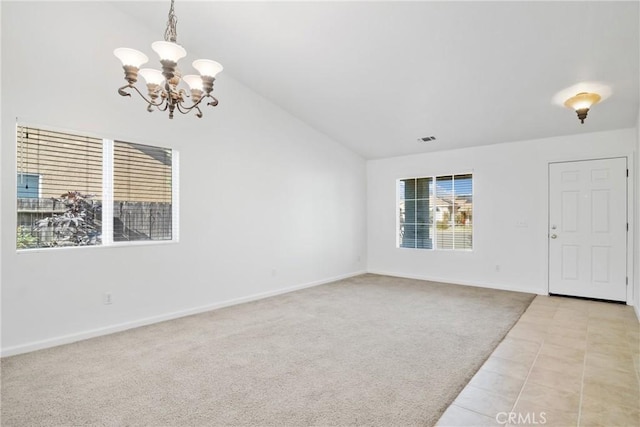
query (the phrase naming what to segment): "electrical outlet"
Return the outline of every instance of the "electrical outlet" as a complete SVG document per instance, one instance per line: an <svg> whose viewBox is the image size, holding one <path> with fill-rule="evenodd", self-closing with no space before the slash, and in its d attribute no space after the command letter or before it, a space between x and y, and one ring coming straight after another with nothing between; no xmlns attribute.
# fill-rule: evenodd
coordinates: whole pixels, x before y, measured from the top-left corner
<svg viewBox="0 0 640 427"><path fill-rule="evenodd" d="M105 305L109 305L113 303L112 294L109 292L105 292L103 295L103 302Z"/></svg>
<svg viewBox="0 0 640 427"><path fill-rule="evenodd" d="M495 267L495 271L498 272L500 272L501 268L500 265L496 265Z"/></svg>
<svg viewBox="0 0 640 427"><path fill-rule="evenodd" d="M274 278L277 274L277 271L274 267L271 271L271 274Z"/></svg>

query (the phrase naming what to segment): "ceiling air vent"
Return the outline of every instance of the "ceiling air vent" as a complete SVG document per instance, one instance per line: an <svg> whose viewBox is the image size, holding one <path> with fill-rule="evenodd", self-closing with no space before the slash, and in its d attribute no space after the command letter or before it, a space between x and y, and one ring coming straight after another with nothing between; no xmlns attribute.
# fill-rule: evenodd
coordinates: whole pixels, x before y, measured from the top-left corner
<svg viewBox="0 0 640 427"><path fill-rule="evenodd" d="M434 136L428 136L424 137L418 138L418 142L428 142L436 140L436 137Z"/></svg>

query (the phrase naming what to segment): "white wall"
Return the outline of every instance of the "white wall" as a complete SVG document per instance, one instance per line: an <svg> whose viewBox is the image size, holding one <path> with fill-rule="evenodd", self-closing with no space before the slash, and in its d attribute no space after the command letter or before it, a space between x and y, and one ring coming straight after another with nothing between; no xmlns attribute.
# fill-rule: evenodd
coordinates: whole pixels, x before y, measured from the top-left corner
<svg viewBox="0 0 640 427"><path fill-rule="evenodd" d="M367 163L368 187L368 271L378 273L547 294L547 210L548 162L621 156L629 157L631 167L636 139L635 129L621 130L455 150L371 161ZM436 251L396 248L396 180L400 178L468 172L473 172L474 198L474 251ZM526 223L526 227L517 226L518 222Z"/></svg>
<svg viewBox="0 0 640 427"><path fill-rule="evenodd" d="M635 225L634 243L635 253L632 264L634 271L634 303L636 315L640 322L640 111L639 114L636 129L636 142L635 163L636 167L634 177L635 175Z"/></svg>
<svg viewBox="0 0 640 427"><path fill-rule="evenodd" d="M108 4L94 2L36 3L2 2L2 125L1 142L2 228L2 355L13 354L188 313L289 288L323 282L364 271L366 252L366 165L364 160L265 100L232 78L232 70L225 70L217 80L214 93L221 102L217 108L204 108L204 119L181 115L170 122L165 113L147 113L141 99L120 97L115 90L125 82L119 61L111 54L115 47L130 46L152 53L149 46L159 35L139 28L138 24ZM79 248L31 253L15 253L15 195L16 178L15 117L28 123L175 148L180 151L180 243L118 248ZM113 293L113 305L102 305L103 292Z"/></svg>

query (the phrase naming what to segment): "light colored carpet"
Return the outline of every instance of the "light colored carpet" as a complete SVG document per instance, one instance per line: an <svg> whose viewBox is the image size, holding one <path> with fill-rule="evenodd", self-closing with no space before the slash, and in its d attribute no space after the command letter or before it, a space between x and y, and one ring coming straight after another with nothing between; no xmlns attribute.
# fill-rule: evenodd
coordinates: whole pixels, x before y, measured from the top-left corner
<svg viewBox="0 0 640 427"><path fill-rule="evenodd" d="M59 347L2 359L2 426L68 425L193 426L290 426L327 425L432 426L532 301L534 295L388 277L370 274L262 300Z"/></svg>

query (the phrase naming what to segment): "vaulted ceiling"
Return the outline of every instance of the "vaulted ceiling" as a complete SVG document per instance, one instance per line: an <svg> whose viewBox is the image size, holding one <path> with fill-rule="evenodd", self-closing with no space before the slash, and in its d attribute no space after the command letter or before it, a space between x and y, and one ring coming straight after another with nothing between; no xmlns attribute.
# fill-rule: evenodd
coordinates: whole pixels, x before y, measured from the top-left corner
<svg viewBox="0 0 640 427"><path fill-rule="evenodd" d="M228 74L310 125L368 159L629 127L636 126L639 104L639 2L479 2L365 2L195 2L176 0L175 9L178 19L178 40L189 52L220 61L225 67L215 86L223 85ZM593 107L583 126L572 111L553 102L556 92L581 82L599 82L611 86L612 96ZM170 2L117 2L113 4L162 36ZM435 136L437 140L426 143L417 141L418 137ZM151 52L147 46L130 46Z"/></svg>

